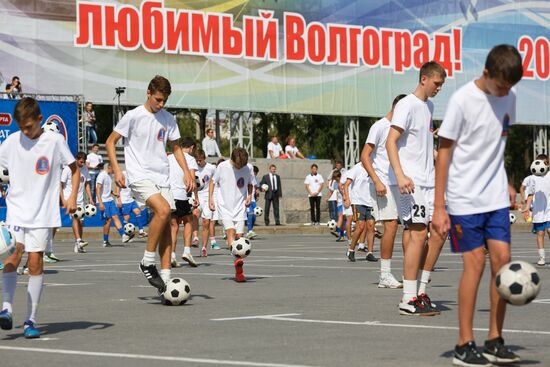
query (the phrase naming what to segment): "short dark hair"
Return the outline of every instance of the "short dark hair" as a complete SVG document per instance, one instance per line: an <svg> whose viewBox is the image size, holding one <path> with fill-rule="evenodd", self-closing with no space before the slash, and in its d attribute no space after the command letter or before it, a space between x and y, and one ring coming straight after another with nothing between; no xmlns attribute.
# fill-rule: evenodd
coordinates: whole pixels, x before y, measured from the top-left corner
<svg viewBox="0 0 550 367"><path fill-rule="evenodd" d="M160 92L161 93L166 97L168 97L171 93L171 85L168 79L162 76L158 75L156 75L150 82L148 86L148 90L152 95L156 92Z"/></svg>
<svg viewBox="0 0 550 367"><path fill-rule="evenodd" d="M92 149L93 148L97 146L99 149L99 144L96 143L92 145Z"/></svg>
<svg viewBox="0 0 550 367"><path fill-rule="evenodd" d="M545 154L540 154L536 156L536 159L539 160L548 160L548 156Z"/></svg>
<svg viewBox="0 0 550 367"><path fill-rule="evenodd" d="M396 96L392 103L392 109L394 108L399 101L407 96L406 94L398 94L400 95Z"/></svg>
<svg viewBox="0 0 550 367"><path fill-rule="evenodd" d="M276 168L276 165L274 164L270 164L269 167L270 170L273 166L274 167Z"/></svg>
<svg viewBox="0 0 550 367"><path fill-rule="evenodd" d="M436 72L440 76L444 78L446 78L447 75L445 70L441 65L434 61L429 61L425 63L424 63L421 68L419 74L419 82L421 81L422 77L423 76L432 77Z"/></svg>
<svg viewBox="0 0 550 367"><path fill-rule="evenodd" d="M190 137L185 137L180 139L180 146L183 148L189 148L196 145L195 140Z"/></svg>
<svg viewBox="0 0 550 367"><path fill-rule="evenodd" d="M90 105L94 105L92 104L94 103L89 101L85 103L85 106Z"/></svg>
<svg viewBox="0 0 550 367"><path fill-rule="evenodd" d="M85 152L79 151L76 156L76 160L82 159L86 160L87 158L87 154Z"/></svg>
<svg viewBox="0 0 550 367"><path fill-rule="evenodd" d="M216 165L220 165L219 164L225 161L225 159L223 158L221 158L217 160Z"/></svg>
<svg viewBox="0 0 550 367"><path fill-rule="evenodd" d="M29 97L25 97L19 100L15 106L14 112L14 116L15 120L19 123L23 122L29 119L38 120L41 113L40 107L38 102L33 98Z"/></svg>
<svg viewBox="0 0 550 367"><path fill-rule="evenodd" d="M205 151L202 149L198 149L196 152L196 158L199 159L205 159L206 157Z"/></svg>
<svg viewBox="0 0 550 367"><path fill-rule="evenodd" d="M235 164L238 169L239 169L247 165L248 161L248 155L247 151L243 148L241 147L237 147L232 151L231 155L231 159Z"/></svg>
<svg viewBox="0 0 550 367"><path fill-rule="evenodd" d="M316 167L314 168L318 168L318 165L314 163L309 167L311 168Z"/></svg>
<svg viewBox="0 0 550 367"><path fill-rule="evenodd" d="M209 132L214 132L214 130L210 128L206 130L206 134L211 133Z"/></svg>
<svg viewBox="0 0 550 367"><path fill-rule="evenodd" d="M254 165L253 168L254 173L257 174L259 172L259 168L258 167Z"/></svg>
<svg viewBox="0 0 550 367"><path fill-rule="evenodd" d="M497 78L514 85L520 81L523 75L523 65L520 53L518 51L513 45L501 44L492 48L487 57L485 64L485 68L492 79Z"/></svg>

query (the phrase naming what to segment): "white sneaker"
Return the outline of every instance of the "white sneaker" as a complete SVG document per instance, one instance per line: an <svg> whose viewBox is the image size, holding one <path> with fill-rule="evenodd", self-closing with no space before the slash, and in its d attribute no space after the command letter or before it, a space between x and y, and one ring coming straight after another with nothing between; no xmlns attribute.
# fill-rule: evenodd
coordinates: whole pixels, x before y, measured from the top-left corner
<svg viewBox="0 0 550 367"><path fill-rule="evenodd" d="M537 263L537 266L545 266L545 259L544 257L540 257Z"/></svg>
<svg viewBox="0 0 550 367"><path fill-rule="evenodd" d="M181 266L176 259L177 258L172 258L171 260L171 264L172 268L179 268Z"/></svg>
<svg viewBox="0 0 550 367"><path fill-rule="evenodd" d="M131 241L134 236L135 235L128 236L130 235L124 234L122 236L122 243L126 243L131 242Z"/></svg>
<svg viewBox="0 0 550 367"><path fill-rule="evenodd" d="M391 273L387 273L385 274L381 274L378 286L378 288L388 288L392 289L403 288L403 284L396 279Z"/></svg>
<svg viewBox="0 0 550 367"><path fill-rule="evenodd" d="M88 242L86 241L81 240L79 241L78 241L81 247L83 248L87 246L88 244Z"/></svg>
<svg viewBox="0 0 550 367"><path fill-rule="evenodd" d="M191 267L196 267L198 266L193 257L189 252L189 254L185 254L185 252L182 256L182 259L188 263Z"/></svg>
<svg viewBox="0 0 550 367"><path fill-rule="evenodd" d="M86 253L86 250L79 244L81 243L75 243L74 248L74 253Z"/></svg>

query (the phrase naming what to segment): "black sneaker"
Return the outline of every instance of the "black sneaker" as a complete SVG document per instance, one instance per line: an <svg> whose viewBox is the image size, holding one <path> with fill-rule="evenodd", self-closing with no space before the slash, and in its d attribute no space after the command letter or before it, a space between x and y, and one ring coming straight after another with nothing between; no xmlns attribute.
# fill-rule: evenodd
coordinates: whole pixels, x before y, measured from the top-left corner
<svg viewBox="0 0 550 367"><path fill-rule="evenodd" d="M474 341L471 341L466 344L462 346L456 345L454 351L453 365L460 366L471 366L475 367L484 366L493 366L488 359L481 355L477 349L476 345Z"/></svg>
<svg viewBox="0 0 550 367"><path fill-rule="evenodd" d="M373 254L372 252L368 252L366 256L366 261L373 262L377 262L378 260Z"/></svg>
<svg viewBox="0 0 550 367"><path fill-rule="evenodd" d="M431 300L427 294L423 293L419 295L418 296L418 297L424 304L432 309L438 316L440 313L440 312L435 303L431 302Z"/></svg>
<svg viewBox="0 0 550 367"><path fill-rule="evenodd" d="M399 311L400 315L415 316L433 316L437 314L430 308L426 305L419 299L415 297L407 303L400 302L399 307Z"/></svg>
<svg viewBox="0 0 550 367"><path fill-rule="evenodd" d="M355 252L350 250L348 250L347 253L347 257L350 262L354 262L356 261L355 258Z"/></svg>
<svg viewBox="0 0 550 367"><path fill-rule="evenodd" d="M502 337L498 337L490 340L486 340L484 345L483 356L489 360L490 362L507 364L505 363L515 363L520 362L520 357L514 353L504 345L504 341Z"/></svg>
<svg viewBox="0 0 550 367"><path fill-rule="evenodd" d="M141 261L139 264L139 268L151 285L158 289L159 293L163 293L165 289L165 284L160 276L155 264L150 265L146 267Z"/></svg>

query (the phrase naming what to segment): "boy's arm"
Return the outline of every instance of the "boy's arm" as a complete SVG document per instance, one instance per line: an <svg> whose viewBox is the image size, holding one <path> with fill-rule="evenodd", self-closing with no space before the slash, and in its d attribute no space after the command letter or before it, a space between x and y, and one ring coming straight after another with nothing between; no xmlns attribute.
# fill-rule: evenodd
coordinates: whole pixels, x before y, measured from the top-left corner
<svg viewBox="0 0 550 367"><path fill-rule="evenodd" d="M208 204L211 211L215 211L215 207L213 195L214 188L215 182L214 184L214 179L211 179L209 182L209 188L208 193L209 191L208 200L209 204Z"/></svg>
<svg viewBox="0 0 550 367"><path fill-rule="evenodd" d="M97 203L99 204L99 208L102 212L104 210L104 206L102 200L102 196L103 186L101 183L97 183L96 186L96 195Z"/></svg>
<svg viewBox="0 0 550 367"><path fill-rule="evenodd" d="M395 174L400 191L403 194L409 194L414 192L414 184L412 180L404 174L399 158L397 147L397 142L403 133L403 129L399 127L392 125L388 135L386 144L386 148L390 162Z"/></svg>
<svg viewBox="0 0 550 367"><path fill-rule="evenodd" d="M522 184L520 187L520 203L522 206L526 203L525 196L525 191L526 187Z"/></svg>
<svg viewBox="0 0 550 367"><path fill-rule="evenodd" d="M309 184L305 184L306 191L307 191L309 195L313 196L313 194L310 189Z"/></svg>
<svg viewBox="0 0 550 367"><path fill-rule="evenodd" d="M76 162L74 162L68 165L71 170L71 179L72 189L70 197L67 201L65 209L66 209L66 214L75 213L77 206L76 201L77 203L77 198L80 181L80 170Z"/></svg>
<svg viewBox="0 0 550 367"><path fill-rule="evenodd" d="M247 196L245 204L246 207L249 207L251 202L253 190L253 185L249 183L247 186L247 191L248 189Z"/></svg>
<svg viewBox="0 0 550 367"><path fill-rule="evenodd" d="M116 150L115 146L122 136L117 131L113 131L108 138L105 144L105 146L108 155L109 161L113 169L115 181L116 185L120 187L126 187L125 183L125 179L118 163L116 155Z"/></svg>
<svg viewBox="0 0 550 367"><path fill-rule="evenodd" d="M63 192L65 187L65 183L63 182L61 182L60 187L60 201L62 205L63 209L64 208L66 207L66 203Z"/></svg>
<svg viewBox="0 0 550 367"><path fill-rule="evenodd" d="M445 238L450 228L450 219L445 207L445 192L448 174L448 170L452 152L454 141L441 137L440 136L439 141L440 146L438 152L438 157L435 164L435 187L434 214L432 220L432 228L443 238Z"/></svg>
<svg viewBox="0 0 550 367"><path fill-rule="evenodd" d="M90 180L86 180L85 183L85 190L88 198L88 202L91 204L93 204L93 200L92 198Z"/></svg>
<svg viewBox="0 0 550 367"><path fill-rule="evenodd" d="M350 202L349 191L349 186L352 182L352 180L348 178L343 186L343 193L344 201L344 205L347 209L351 204Z"/></svg>
<svg viewBox="0 0 550 367"><path fill-rule="evenodd" d="M177 141L172 141L170 142L173 152L174 156L176 160L182 169L184 173L184 183L188 192L193 192L195 189L195 183L194 176L189 169L185 158L182 150Z"/></svg>
<svg viewBox="0 0 550 367"><path fill-rule="evenodd" d="M367 143L364 146L361 153L361 161L363 166L374 183L377 195L381 197L385 196L387 192L387 189L380 179L377 175L372 164L371 155L375 147L371 144Z"/></svg>

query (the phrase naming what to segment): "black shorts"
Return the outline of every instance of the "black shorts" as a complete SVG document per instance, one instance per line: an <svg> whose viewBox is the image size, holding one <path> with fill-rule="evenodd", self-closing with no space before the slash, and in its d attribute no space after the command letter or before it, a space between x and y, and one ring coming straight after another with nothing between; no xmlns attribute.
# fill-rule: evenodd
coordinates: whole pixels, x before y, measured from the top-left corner
<svg viewBox="0 0 550 367"><path fill-rule="evenodd" d="M372 214L372 207L367 206L363 205L352 205L353 211L353 218L355 222L359 221L374 220L374 218Z"/></svg>
<svg viewBox="0 0 550 367"><path fill-rule="evenodd" d="M193 209L188 200L180 200L176 199L175 202L176 206L176 210L172 214L177 218L181 218L187 216L192 215L192 211Z"/></svg>

